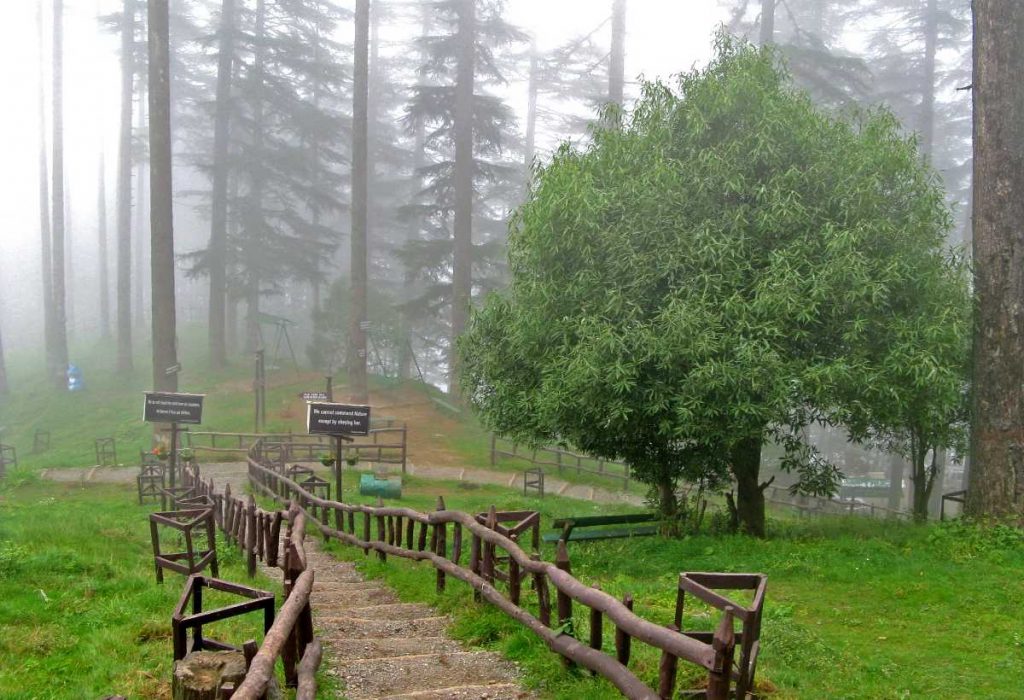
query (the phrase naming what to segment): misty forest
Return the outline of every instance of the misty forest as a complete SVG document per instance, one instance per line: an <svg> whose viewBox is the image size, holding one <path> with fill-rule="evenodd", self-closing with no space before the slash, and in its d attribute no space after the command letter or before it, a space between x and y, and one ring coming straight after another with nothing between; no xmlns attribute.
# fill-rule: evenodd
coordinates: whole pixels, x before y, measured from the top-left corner
<svg viewBox="0 0 1024 700"><path fill-rule="evenodd" d="M1024 230L1024 4L1014 0L17 0L4 8L0 269L0 691L1 698L638 698L1019 698L1024 678Z"/></svg>

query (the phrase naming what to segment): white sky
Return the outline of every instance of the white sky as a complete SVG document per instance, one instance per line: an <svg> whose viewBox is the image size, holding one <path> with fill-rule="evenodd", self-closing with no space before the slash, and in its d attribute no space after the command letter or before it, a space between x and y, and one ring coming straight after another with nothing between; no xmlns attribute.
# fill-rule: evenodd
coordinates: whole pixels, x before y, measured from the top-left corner
<svg viewBox="0 0 1024 700"><path fill-rule="evenodd" d="M37 56L39 44L36 22L37 0L2 0L3 18L0 29L0 206L0 309L6 345L17 344L15 334L38 333L32 318L39 315L39 251ZM107 150L108 234L114 235L114 188L119 100L118 38L97 28L96 15L118 10L121 0L65 0L65 160L77 259L82 260L75 273L82 295L92 291L95 265L97 178L100 151ZM713 31L726 17L717 0L627 0L626 79L666 77L708 59ZM508 19L536 36L540 48L549 48L596 27L610 14L611 0L506 0ZM49 58L49 0L45 0L47 34L44 48ZM611 34L609 24L601 34ZM80 306L95 306L82 300ZM598 41L609 43L606 35Z"/></svg>

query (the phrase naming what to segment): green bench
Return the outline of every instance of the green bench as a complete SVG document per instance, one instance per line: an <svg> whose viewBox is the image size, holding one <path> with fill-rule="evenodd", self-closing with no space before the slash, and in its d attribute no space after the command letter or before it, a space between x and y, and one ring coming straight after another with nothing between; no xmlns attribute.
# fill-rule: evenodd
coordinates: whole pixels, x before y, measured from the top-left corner
<svg viewBox="0 0 1024 700"><path fill-rule="evenodd" d="M658 516L653 513L634 513L617 515L568 517L554 520L553 526L560 532L544 534L543 542L556 542L560 540L573 541L596 540L653 535L659 533ZM627 527L608 527L623 525Z"/></svg>

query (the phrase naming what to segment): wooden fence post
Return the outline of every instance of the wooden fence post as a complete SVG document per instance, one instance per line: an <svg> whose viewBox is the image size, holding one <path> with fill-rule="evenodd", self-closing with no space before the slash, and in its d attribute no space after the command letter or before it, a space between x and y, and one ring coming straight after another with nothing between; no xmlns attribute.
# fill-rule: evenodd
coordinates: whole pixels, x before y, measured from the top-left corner
<svg viewBox="0 0 1024 700"><path fill-rule="evenodd" d="M436 539L436 543L435 554L443 558L447 558L447 528L446 523L441 522L435 527ZM436 571L436 591L441 594L445 589L445 572L439 568ZM438 496L436 508L437 512L442 512L446 510L445 503L443 497Z"/></svg>
<svg viewBox="0 0 1024 700"><path fill-rule="evenodd" d="M628 633L616 626L615 639L616 655L618 662L624 666L628 666L631 653L631 639ZM623 598L622 603L628 610L632 611L634 602L632 595L627 593Z"/></svg>
<svg viewBox="0 0 1024 700"><path fill-rule="evenodd" d="M663 650L661 656L659 664L659 682L658 691L659 697L663 700L672 700L674 688L676 681L678 662L678 658L667 651ZM669 625L668 629L678 633L678 629L673 625ZM731 663L725 672L729 673L731 669Z"/></svg>
<svg viewBox="0 0 1024 700"><path fill-rule="evenodd" d="M558 624L563 627L563 634L574 637L576 636L573 624L572 598L557 588L556 600ZM555 566L566 573L571 575L571 565L565 541L560 539L557 544ZM567 668L575 665L573 661L567 657L563 657L563 661Z"/></svg>
<svg viewBox="0 0 1024 700"><path fill-rule="evenodd" d="M715 654L715 667L708 672L707 695L708 700L727 700L730 694L731 673L735 644L735 636L733 626L733 616L734 612L732 606L727 606L724 611L719 626L713 636L712 644Z"/></svg>
<svg viewBox="0 0 1024 700"><path fill-rule="evenodd" d="M254 495L250 495L247 509L246 538L245 547L247 554L247 573L250 578L254 577L256 573L256 507Z"/></svg>

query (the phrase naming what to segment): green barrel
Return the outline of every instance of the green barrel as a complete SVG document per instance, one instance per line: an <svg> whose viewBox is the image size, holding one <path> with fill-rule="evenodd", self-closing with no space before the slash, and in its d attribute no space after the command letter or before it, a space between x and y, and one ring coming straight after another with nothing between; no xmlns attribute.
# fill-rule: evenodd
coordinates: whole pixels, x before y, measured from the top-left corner
<svg viewBox="0 0 1024 700"><path fill-rule="evenodd" d="M374 496L397 499L401 499L401 477L395 477L381 479L372 474L361 474L360 481L359 491L361 495Z"/></svg>

